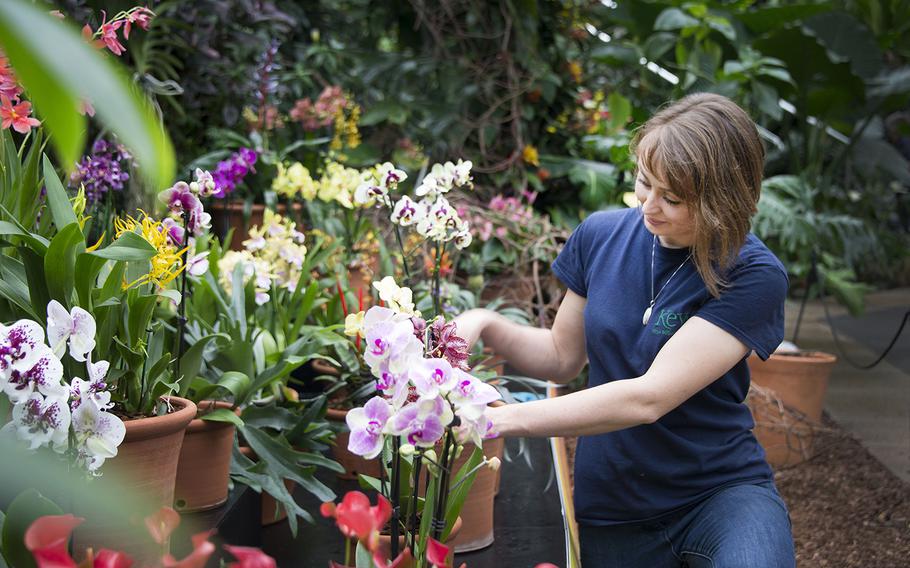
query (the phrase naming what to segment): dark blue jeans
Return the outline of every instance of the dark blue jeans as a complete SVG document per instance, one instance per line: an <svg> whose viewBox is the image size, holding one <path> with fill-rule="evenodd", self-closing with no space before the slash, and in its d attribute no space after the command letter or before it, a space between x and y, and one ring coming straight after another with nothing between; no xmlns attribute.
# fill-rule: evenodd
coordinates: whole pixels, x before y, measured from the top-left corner
<svg viewBox="0 0 910 568"><path fill-rule="evenodd" d="M579 526L582 568L795 568L795 555L788 510L772 482L727 487L689 509L653 522L603 527L583 525Z"/></svg>

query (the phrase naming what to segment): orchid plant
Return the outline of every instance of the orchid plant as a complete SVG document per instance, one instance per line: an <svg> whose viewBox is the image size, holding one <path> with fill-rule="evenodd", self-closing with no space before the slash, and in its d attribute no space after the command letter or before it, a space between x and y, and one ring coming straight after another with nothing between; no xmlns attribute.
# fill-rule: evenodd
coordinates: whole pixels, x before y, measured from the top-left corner
<svg viewBox="0 0 910 568"><path fill-rule="evenodd" d="M349 316L345 332L363 339L363 358L375 380L376 396L347 414L346 421L351 432L348 450L367 459L379 458L389 472L390 484L383 479L370 482L392 503L391 528L394 557L399 531L403 531L419 562L432 537L441 541L451 530L467 492L480 466L498 467L498 460L483 458L481 447L483 440L494 435L484 412L488 404L500 399L499 391L467 372L468 346L456 333L455 324L438 316L428 323L415 308L410 289L398 286L390 277L374 284L386 306L374 306L362 314ZM476 446L474 453L460 471L454 471L455 458L468 443ZM427 467L430 482L422 502L417 495L422 465Z"/></svg>

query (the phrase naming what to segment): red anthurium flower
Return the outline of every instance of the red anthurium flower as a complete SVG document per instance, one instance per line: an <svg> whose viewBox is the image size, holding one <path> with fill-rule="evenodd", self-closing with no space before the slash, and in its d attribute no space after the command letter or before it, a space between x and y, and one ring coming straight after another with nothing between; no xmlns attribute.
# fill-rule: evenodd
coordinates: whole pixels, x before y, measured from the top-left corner
<svg viewBox="0 0 910 568"><path fill-rule="evenodd" d="M427 547L426 556L428 561L436 568L448 568L447 560L447 556L449 552L449 548L433 538L429 538L427 542Z"/></svg>
<svg viewBox="0 0 910 568"><path fill-rule="evenodd" d="M208 539L214 531L207 531L194 535L192 538L194 549L192 553L182 560L178 561L169 554L162 558L162 568L204 568L210 556L215 550L215 546Z"/></svg>
<svg viewBox="0 0 910 568"><path fill-rule="evenodd" d="M391 517L391 504L380 494L376 506L370 506L369 498L363 493L358 491L349 491L337 506L332 503L323 503L320 509L323 516L336 518L336 523L340 531L348 538L355 537L364 543L370 551L375 551L378 541L379 532Z"/></svg>
<svg viewBox="0 0 910 568"><path fill-rule="evenodd" d="M67 546L72 531L83 522L83 518L76 517L71 514L64 515L49 515L40 517L33 522L26 531L24 541L26 547L33 555L38 568L66 568L75 567L77 563L68 555Z"/></svg>
<svg viewBox="0 0 910 568"><path fill-rule="evenodd" d="M131 568L134 560L124 553L107 549L103 549L98 552L93 561L92 568Z"/></svg>
<svg viewBox="0 0 910 568"><path fill-rule="evenodd" d="M410 548L405 548L398 556L396 559L389 564L382 558L378 552L373 557L374 562L378 568L412 568L414 565L414 559L410 551Z"/></svg>
<svg viewBox="0 0 910 568"><path fill-rule="evenodd" d="M144 520L147 530L157 544L161 545L165 544L173 531L179 526L180 520L180 516L175 510L166 506L161 508L156 512L144 518Z"/></svg>
<svg viewBox="0 0 910 568"><path fill-rule="evenodd" d="M267 555L258 548L237 546L224 545L223 548L230 552L240 562L236 562L228 564L228 568L277 568L276 561L271 557Z"/></svg>

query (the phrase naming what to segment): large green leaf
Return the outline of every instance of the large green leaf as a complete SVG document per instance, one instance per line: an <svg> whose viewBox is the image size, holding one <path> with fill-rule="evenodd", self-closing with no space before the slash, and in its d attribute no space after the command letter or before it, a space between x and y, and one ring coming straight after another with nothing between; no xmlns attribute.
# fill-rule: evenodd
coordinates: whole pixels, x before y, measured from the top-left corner
<svg viewBox="0 0 910 568"><path fill-rule="evenodd" d="M85 244L84 237L78 224L74 222L60 230L52 240L44 259L44 270L47 281L47 286L51 299L56 299L67 307L71 306L73 292L75 288L75 272L76 256L85 251Z"/></svg>
<svg viewBox="0 0 910 568"><path fill-rule="evenodd" d="M48 14L47 10L25 0L4 0L0 5L0 43L41 119L52 134L52 141L63 165L71 171L83 149L85 137L85 119L78 114L78 100L85 97L93 104L99 120L123 142L142 165L141 172L153 188L166 187L173 180L175 168L173 148L150 105L131 84L127 74L110 56L97 50L84 41L75 27Z"/></svg>
<svg viewBox="0 0 910 568"><path fill-rule="evenodd" d="M77 219L65 190L59 179L53 166L48 158L44 155L43 160L44 179L47 190L47 199L49 208L53 219L58 231L69 225L77 222Z"/></svg>
<svg viewBox="0 0 910 568"><path fill-rule="evenodd" d="M133 232L125 232L116 240L108 246L102 249L94 251L89 254L106 259L125 261L142 261L151 259L157 252L154 246L152 245L141 236Z"/></svg>
<svg viewBox="0 0 910 568"><path fill-rule="evenodd" d="M185 397L193 380L199 373L202 365L204 352L207 345L212 341L216 339L220 339L231 340L227 334L212 334L201 338L191 346L186 351L180 359L180 377L175 377L175 381L181 386L177 396Z"/></svg>
<svg viewBox="0 0 910 568"><path fill-rule="evenodd" d="M59 515L63 514L62 510L55 504L43 496L36 489L28 489L16 497L7 509L2 531L2 547L3 555L10 564L17 568L31 568L37 566L30 551L25 547L24 540L25 533L34 520L44 515Z"/></svg>
<svg viewBox="0 0 910 568"><path fill-rule="evenodd" d="M863 24L847 13L839 12L826 12L807 18L803 24L803 29L817 38L828 51L830 59L848 62L854 74L865 79L869 79L879 74L884 64L883 55L873 34Z"/></svg>

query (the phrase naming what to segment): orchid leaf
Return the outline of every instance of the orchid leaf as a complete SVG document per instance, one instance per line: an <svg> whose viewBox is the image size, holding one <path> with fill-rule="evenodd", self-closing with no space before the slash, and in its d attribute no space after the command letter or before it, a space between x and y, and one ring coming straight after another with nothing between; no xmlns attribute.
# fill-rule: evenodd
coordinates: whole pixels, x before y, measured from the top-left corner
<svg viewBox="0 0 910 568"><path fill-rule="evenodd" d="M153 245L152 245L141 236L133 232L125 232L118 238L108 246L102 249L94 251L90 254L102 258L121 261L146 261L152 258L158 252Z"/></svg>
<svg viewBox="0 0 910 568"><path fill-rule="evenodd" d="M477 474L476 468L484 459L482 447L475 447L471 456L452 478L450 484L451 489L447 497L445 516L446 525L442 535L443 543L450 533L463 506L468 493L472 487Z"/></svg>
<svg viewBox="0 0 910 568"><path fill-rule="evenodd" d="M244 423L240 417L232 410L224 408L220 408L201 416L201 419L208 421L221 422L225 422L233 424L239 427L243 427Z"/></svg>
<svg viewBox="0 0 910 568"><path fill-rule="evenodd" d="M130 346L134 346L140 341L145 340L145 334L155 307L156 300L156 296L152 295L137 295L129 300L128 329L128 338Z"/></svg>
<svg viewBox="0 0 910 568"><path fill-rule="evenodd" d="M59 232L71 224L77 223L77 218L66 192L57 175L56 171L48 158L44 155L43 162L44 181L47 192L47 202L54 222Z"/></svg>
<svg viewBox="0 0 910 568"><path fill-rule="evenodd" d="M75 267L75 284L79 305L90 311L92 307L91 291L93 290L98 275L107 260L84 253L77 256Z"/></svg>
<svg viewBox="0 0 910 568"><path fill-rule="evenodd" d="M175 381L181 385L177 396L185 397L189 389L193 379L198 375L202 366L204 353L205 349L210 342L216 339L222 339L231 340L227 334L218 333L202 337L191 346L186 351L180 359L180 377L175 377ZM189 380L185 380L188 376Z"/></svg>
<svg viewBox="0 0 910 568"><path fill-rule="evenodd" d="M16 235L20 236L38 253L43 255L46 251L50 241L43 237L31 233L14 218L12 222L0 221L0 235ZM9 211L4 208L0 207L0 210L9 215Z"/></svg>
<svg viewBox="0 0 910 568"><path fill-rule="evenodd" d="M77 222L67 225L54 236L44 258L44 269L48 291L51 299L56 299L69 309L72 304L72 296L75 286L75 267L77 255L83 253L85 249L85 239Z"/></svg>
<svg viewBox="0 0 910 568"><path fill-rule="evenodd" d="M356 545L355 559L356 563L355 568L374 568L375 565L371 554L367 548L359 540Z"/></svg>

